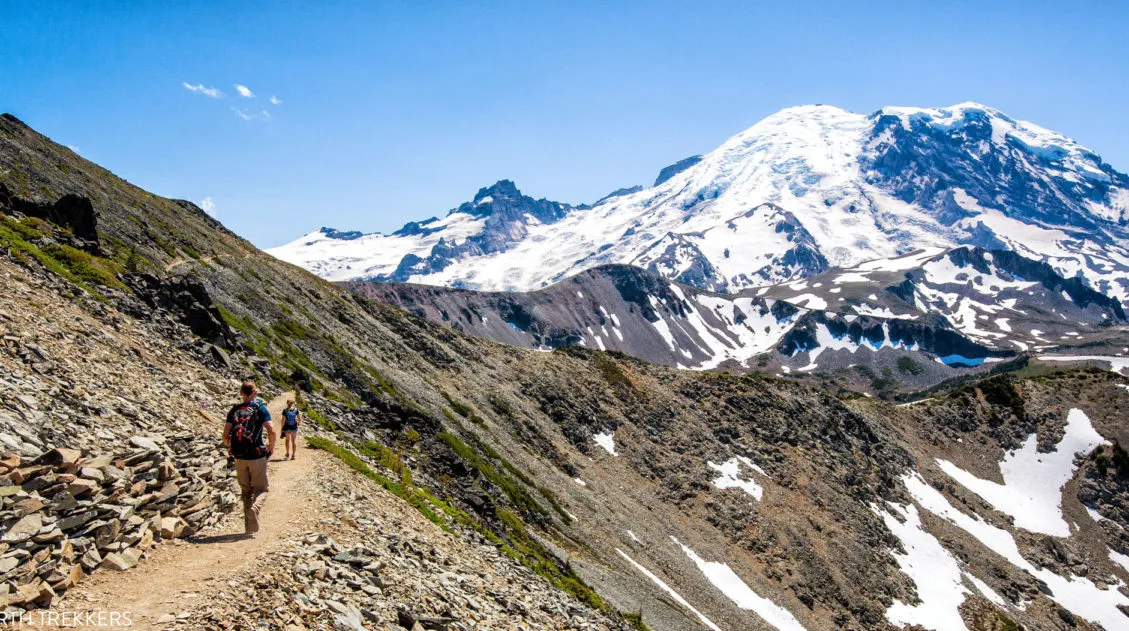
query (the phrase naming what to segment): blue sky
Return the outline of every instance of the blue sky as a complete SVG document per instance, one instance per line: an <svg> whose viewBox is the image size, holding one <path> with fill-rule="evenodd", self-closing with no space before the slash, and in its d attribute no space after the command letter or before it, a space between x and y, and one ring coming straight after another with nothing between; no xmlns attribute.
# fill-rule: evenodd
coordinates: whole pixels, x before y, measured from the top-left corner
<svg viewBox="0 0 1129 631"><path fill-rule="evenodd" d="M289 2L235 3L21 2L0 0L0 108L140 186L170 197L212 201L217 218L261 247L279 245L320 226L388 232L408 221L443 214L497 179L512 178L526 194L574 203L592 201L621 186L650 183L660 168L688 155L704 152L784 106L823 102L866 113L886 104L932 106L975 100L1074 137L1122 171L1129 170L1128 3L1052 2L725 2ZM220 99L186 89L185 84L218 90ZM240 96L236 85L246 86L255 97Z"/></svg>

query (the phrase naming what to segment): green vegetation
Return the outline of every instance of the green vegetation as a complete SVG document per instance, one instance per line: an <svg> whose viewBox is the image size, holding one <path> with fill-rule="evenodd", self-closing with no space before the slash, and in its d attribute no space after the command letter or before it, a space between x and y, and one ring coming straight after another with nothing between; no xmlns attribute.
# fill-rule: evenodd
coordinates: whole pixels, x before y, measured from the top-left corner
<svg viewBox="0 0 1129 631"><path fill-rule="evenodd" d="M605 353L595 353L594 358L595 364L603 377L612 387L618 390L625 390L631 392L636 392L637 388L618 363L612 357Z"/></svg>
<svg viewBox="0 0 1129 631"><path fill-rule="evenodd" d="M138 254L135 247L131 247L128 252L123 265L126 271L133 273L137 273L142 271L147 268L151 267L151 263L144 257Z"/></svg>
<svg viewBox="0 0 1129 631"><path fill-rule="evenodd" d="M75 278L83 282L121 289L125 289L125 285L115 276L125 270L121 265L111 260L95 256L67 245L50 245L43 248L43 252L57 261Z"/></svg>
<svg viewBox="0 0 1129 631"><path fill-rule="evenodd" d="M95 256L67 245L53 244L40 247L32 243L46 236L47 232L52 231L53 225L40 219L30 218L19 220L0 215L0 247L5 247L17 258L26 261L32 259L49 271L69 281L100 298L102 296L90 286L95 285L120 289L126 288L116 276L125 269L113 260Z"/></svg>
<svg viewBox="0 0 1129 631"><path fill-rule="evenodd" d="M312 407L305 398L298 400L297 404L304 417L315 424L318 428L338 434L339 430L336 425L319 411Z"/></svg>
<svg viewBox="0 0 1129 631"><path fill-rule="evenodd" d="M279 335L295 339L308 339L314 335L307 326L294 321L279 319L272 324L272 329Z"/></svg>
<svg viewBox="0 0 1129 631"><path fill-rule="evenodd" d="M490 404L496 414L506 419L512 420L516 417L516 413L511 405L498 393L492 392L487 395L487 400Z"/></svg>
<svg viewBox="0 0 1129 631"><path fill-rule="evenodd" d="M916 375L920 375L925 370L918 363L908 356L904 356L899 358L897 363L897 367L900 372Z"/></svg>
<svg viewBox="0 0 1129 631"><path fill-rule="evenodd" d="M478 425L485 425L486 423L484 419L473 411L470 406L454 399L446 392L441 393L455 412L465 418Z"/></svg>
<svg viewBox="0 0 1129 631"><path fill-rule="evenodd" d="M399 453L383 444L372 441L366 441L357 446L361 454L374 459L382 466L396 474L402 484L409 487L413 485L413 480L411 470L402 460Z"/></svg>
<svg viewBox="0 0 1129 631"><path fill-rule="evenodd" d="M1120 477L1129 477L1129 454L1115 439L1112 450L1112 463L1117 470Z"/></svg>
<svg viewBox="0 0 1129 631"><path fill-rule="evenodd" d="M311 446L325 451L335 456L352 469L381 485L385 489L409 503L432 522L446 530L450 529L447 521L434 511L432 506L440 507L444 512L456 510L421 489L393 480L373 471L354 452L323 437L312 436L306 438L307 442Z"/></svg>
<svg viewBox="0 0 1129 631"><path fill-rule="evenodd" d="M546 511L530 494L508 477L497 470L491 462L472 449L456 436L447 432L441 432L436 436L445 443L461 458L481 475L501 490L514 506L525 513L541 515L545 515Z"/></svg>
<svg viewBox="0 0 1129 631"><path fill-rule="evenodd" d="M1011 409L1017 419L1022 420L1026 419L1026 412L1024 402L1018 390L1007 376L999 375L980 382L977 387L983 395L986 401L990 404Z"/></svg>
<svg viewBox="0 0 1129 631"><path fill-rule="evenodd" d="M255 326L248 315L237 316L232 313L222 305L217 304L215 305L224 322L231 328L244 333L252 333L256 331Z"/></svg>
<svg viewBox="0 0 1129 631"><path fill-rule="evenodd" d="M646 624L643 622L641 610L640 612L626 612L621 614L624 619L631 627L637 631L650 631Z"/></svg>

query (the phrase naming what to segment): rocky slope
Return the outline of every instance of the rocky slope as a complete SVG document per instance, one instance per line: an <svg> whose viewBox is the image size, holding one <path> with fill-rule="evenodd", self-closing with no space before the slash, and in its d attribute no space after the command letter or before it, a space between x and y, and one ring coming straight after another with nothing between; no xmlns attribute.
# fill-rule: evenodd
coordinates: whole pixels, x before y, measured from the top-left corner
<svg viewBox="0 0 1129 631"><path fill-rule="evenodd" d="M832 374L860 366L874 372L891 371L901 388L920 388L985 368L1023 352L1129 355L1129 326L1120 302L1089 289L1079 278L1064 279L1049 267L1009 252L962 248L946 252L931 250L818 275L811 278L730 295L709 293L629 266L600 266L536 292L482 292L403 283L343 282L342 287L447 326L504 343L548 350L568 345L619 351L656 363L700 369L722 368L739 371ZM869 379L847 381L872 391Z"/></svg>
<svg viewBox="0 0 1129 631"><path fill-rule="evenodd" d="M526 628L628 626L636 617L653 629L987 629L1126 628L1129 572L1129 457L1125 453L1129 379L1107 370L1056 370L1042 365L934 393L933 398L902 407L869 398L839 398L814 385L768 377L679 370L593 349L570 347L544 353L469 336L335 286L256 250L189 204L162 199L127 184L6 116L0 119L1 271L30 288L6 295L6 336L30 339L39 348L2 354L5 382L43 382L43 416L33 423L16 419L21 404L3 393L3 430L30 459L51 447L78 448L91 458L141 432L171 441L201 405L220 406L234 379L254 373L274 392L301 386L319 447L364 477L343 477L329 467L313 481L326 506L348 518L285 541L292 565L268 575L307 594L261 619L269 627L339 625L468 629L476 626L467 604L449 621L440 603L465 596L423 577L413 593L399 581L366 619L352 608L373 581L356 571L377 560L390 566L496 568L488 581L497 595L482 615L499 616L503 607ZM381 534L375 523L402 518L409 509L436 526L426 543ZM44 489L6 483L0 525L9 534L21 518L17 502L44 497ZM207 603L183 627L245 626L243 616ZM1 544L0 559L33 557L34 538ZM4 576L10 594L43 585L41 576ZM263 577L251 572L228 585L234 597ZM135 396L159 411L130 417ZM44 523L64 509L44 501ZM86 410L115 403L104 417ZM84 388L90 401L62 394ZM419 620L400 618L397 603ZM106 546L126 544L121 531ZM72 320L88 326L68 333Z"/></svg>
<svg viewBox="0 0 1129 631"><path fill-rule="evenodd" d="M919 321L816 310L795 306L804 302L745 295L716 294L677 284L638 268L623 266L601 266L536 292L479 292L422 285L375 282L340 283L349 290L460 331L506 343L545 351L571 345L622 352L648 361L682 368L713 369L771 374L816 372L822 375L858 365L879 373L913 361L914 371L899 370L891 384L908 391L986 369L985 358L990 363L1014 357L1015 352L988 347L965 336L942 320ZM849 380L843 385L870 388L870 380Z"/></svg>
<svg viewBox="0 0 1129 631"><path fill-rule="evenodd" d="M1129 218L1129 179L1090 150L1064 136L973 102L937 109L886 107L865 116L830 106L794 107L770 116L699 159L688 159L664 170L653 187L610 197L591 207L571 207L525 198L508 181L495 186L503 196L481 193L420 233L372 234L343 240L321 230L270 251L331 280L395 280L474 289L526 291L541 288L590 268L609 263L631 264L704 290L729 292L807 278L833 267L850 267L864 261L896 257L922 248L971 246L1010 251L1047 264L1065 278L1081 276L1092 289L1123 300L1129 293L1129 252L1125 248ZM508 200L499 211L479 204L485 198ZM538 204L552 204L553 213L537 213Z"/></svg>

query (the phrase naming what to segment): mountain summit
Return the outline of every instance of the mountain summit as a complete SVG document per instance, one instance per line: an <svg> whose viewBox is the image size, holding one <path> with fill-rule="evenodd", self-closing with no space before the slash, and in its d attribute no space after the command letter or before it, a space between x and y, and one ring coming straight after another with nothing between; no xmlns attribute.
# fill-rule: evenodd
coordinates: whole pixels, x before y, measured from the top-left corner
<svg viewBox="0 0 1129 631"><path fill-rule="evenodd" d="M606 198L593 206L572 206L526 197L509 181L500 182L441 219L412 225L391 235L371 234L345 241L317 231L270 252L332 280L397 280L489 290L532 290L601 264L633 264L672 279L708 290L730 292L804 278L834 267L848 267L870 260L896 257L921 248L970 246L1012 251L1047 263L1065 277L1082 276L1093 289L1123 300L1129 292L1129 178L1069 138L974 102L943 108L887 107L867 115L823 105L792 107L773 114L706 155L667 167L652 187Z"/></svg>

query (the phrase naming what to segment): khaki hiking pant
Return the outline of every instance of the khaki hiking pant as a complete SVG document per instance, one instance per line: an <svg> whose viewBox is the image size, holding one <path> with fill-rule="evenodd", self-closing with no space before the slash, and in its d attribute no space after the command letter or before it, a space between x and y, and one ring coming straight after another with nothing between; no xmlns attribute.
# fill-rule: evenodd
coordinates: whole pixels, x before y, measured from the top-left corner
<svg viewBox="0 0 1129 631"><path fill-rule="evenodd" d="M268 491L268 478L267 474L268 458L265 457L253 460L235 459L235 467L238 483L241 489L244 513L245 533L256 533L259 529L258 517L266 498Z"/></svg>

